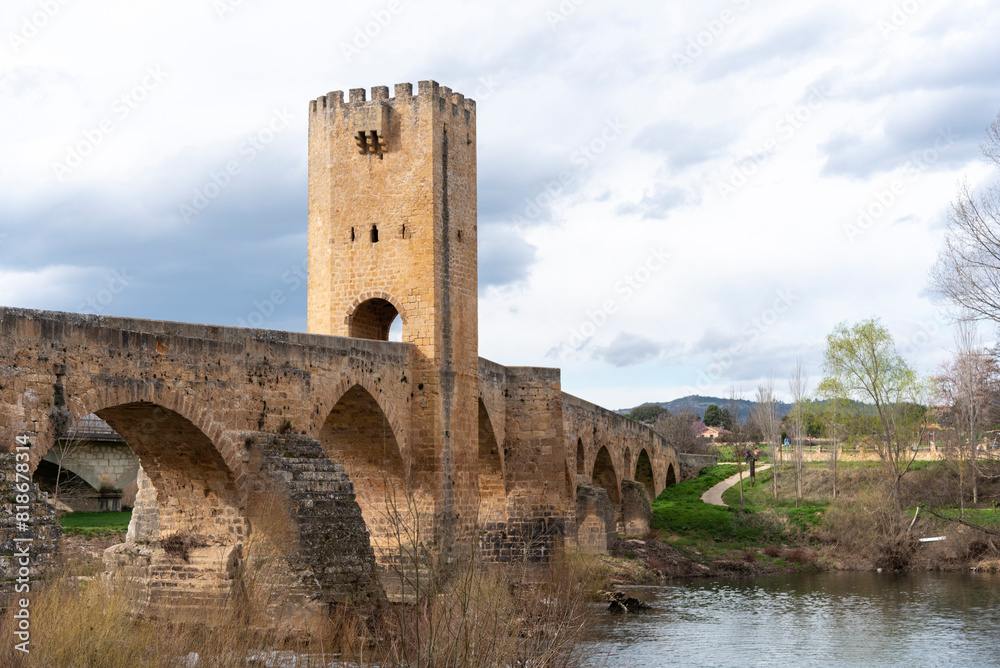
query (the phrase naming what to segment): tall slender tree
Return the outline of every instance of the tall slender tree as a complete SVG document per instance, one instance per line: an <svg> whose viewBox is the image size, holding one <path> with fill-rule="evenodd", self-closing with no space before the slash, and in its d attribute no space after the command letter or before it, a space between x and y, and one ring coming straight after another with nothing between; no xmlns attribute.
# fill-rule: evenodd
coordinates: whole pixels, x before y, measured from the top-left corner
<svg viewBox="0 0 1000 668"><path fill-rule="evenodd" d="M808 381L808 376L802 366L801 358L797 358L795 370L789 379L789 388L793 401L792 424L795 458L796 502L802 501L803 493L803 455L802 450L803 426L802 403L806 397Z"/></svg>
<svg viewBox="0 0 1000 668"><path fill-rule="evenodd" d="M774 381L773 376L757 386L756 400L751 413L751 419L764 440L771 448L772 480L773 497L777 498L779 470L778 460L780 445L779 441L780 429L777 402L774 395Z"/></svg>

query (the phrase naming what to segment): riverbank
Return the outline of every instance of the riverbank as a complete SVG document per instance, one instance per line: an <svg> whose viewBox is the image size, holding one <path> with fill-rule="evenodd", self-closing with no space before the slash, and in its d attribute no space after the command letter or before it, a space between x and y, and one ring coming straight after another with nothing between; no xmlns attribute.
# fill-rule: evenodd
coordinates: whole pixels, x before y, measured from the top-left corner
<svg viewBox="0 0 1000 668"><path fill-rule="evenodd" d="M896 513L883 490L877 464L857 462L841 466L838 475L838 497L832 500L832 472L824 464L808 464L803 473L803 500L795 501L794 474L790 468L779 469L777 497L772 486L772 471L760 471L754 484L744 478L742 503L738 484L722 493L726 506L707 505L701 498L706 491L738 471L736 464L706 468L698 478L667 488L653 503L652 531L641 537L622 537L605 565L616 585L641 584L693 577L753 577L772 574L831 571L1000 571L1000 516L990 500L1000 493L988 480L981 485L979 506L959 508L943 503L956 485L947 462L918 462L901 488L906 508ZM957 519L997 532L996 536L959 523ZM922 538L940 538L944 540L921 542Z"/></svg>

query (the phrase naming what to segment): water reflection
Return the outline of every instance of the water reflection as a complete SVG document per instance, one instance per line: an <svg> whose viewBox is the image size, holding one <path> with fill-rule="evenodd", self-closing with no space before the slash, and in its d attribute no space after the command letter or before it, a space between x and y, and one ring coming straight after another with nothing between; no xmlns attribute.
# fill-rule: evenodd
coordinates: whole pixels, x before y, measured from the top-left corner
<svg viewBox="0 0 1000 668"><path fill-rule="evenodd" d="M825 573L740 580L692 581L658 587L637 588L628 592L654 606L651 612L633 615L602 615L589 641L600 655L592 665L623 666L1000 666L1000 576L968 573L894 575L870 573Z"/></svg>

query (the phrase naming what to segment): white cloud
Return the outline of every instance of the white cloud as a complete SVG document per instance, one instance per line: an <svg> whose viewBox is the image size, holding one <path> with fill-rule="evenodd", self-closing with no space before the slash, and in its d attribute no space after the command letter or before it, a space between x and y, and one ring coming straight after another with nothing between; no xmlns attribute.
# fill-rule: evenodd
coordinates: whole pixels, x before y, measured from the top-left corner
<svg viewBox="0 0 1000 668"><path fill-rule="evenodd" d="M5 8L0 76L5 121L0 137L0 303L71 310L105 284L107 272L125 267L137 277L108 309L121 314L233 324L246 318L304 256L307 101L332 90L433 78L478 100L481 354L503 363L550 365L572 336L611 300L614 309L588 339L588 354L558 355L567 391L615 406L669 399L693 388L718 351L739 341L746 323L767 309L778 289L793 288L800 299L773 328L759 334L711 384L714 392L772 371L780 379L801 355L817 377L823 337L836 322L880 315L899 337L911 337L938 312L924 291L955 184L967 172L977 181L986 175L974 158L982 129L999 107L996 38L1000 8L978 0L923 7L888 33L881 26L898 2L841 2L573 3L574 11L551 18L561 3L406 2L349 61L343 50L387 5L380 1L340 5L299 0L278 4L244 0L221 18L205 0L186 0L155 6L121 0L70 3L15 51L9 39L38 8L36 0L12 0ZM289 127L195 222L182 226L177 209L278 108L293 112ZM904 164L950 125L961 137L946 154L894 196L886 211L855 237L844 231L904 173ZM69 179L59 183L51 166L111 115L113 127ZM615 287L643 264L651 247L668 250L671 258L627 297ZM304 290L289 290L286 301L264 326L304 328ZM169 75L122 119L114 105L138 86L151 66ZM945 328L914 351L915 362L930 369L945 355L951 336ZM706 42L690 67L679 68L674 57L699 38ZM817 86L829 96L820 105L801 111ZM733 13L723 30L715 25L725 9ZM617 121L622 127L612 139L601 136ZM739 181L731 193L718 185Z"/></svg>

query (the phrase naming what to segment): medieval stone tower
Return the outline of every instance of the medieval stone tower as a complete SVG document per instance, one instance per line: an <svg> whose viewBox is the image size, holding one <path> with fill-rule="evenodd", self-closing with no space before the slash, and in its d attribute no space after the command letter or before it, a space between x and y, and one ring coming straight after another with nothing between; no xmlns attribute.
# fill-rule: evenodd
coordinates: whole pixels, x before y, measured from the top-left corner
<svg viewBox="0 0 1000 668"><path fill-rule="evenodd" d="M387 87L373 87L368 101L364 89L351 89L347 103L339 90L310 102L309 149L308 332L388 341L389 327L397 315L402 323L403 341L413 345L412 377L381 380L410 385L409 413L399 447L408 487L420 500L420 516L431 521L436 544L444 548L471 528L477 505L478 371L476 108L474 101L432 81L420 81L416 95L411 84L397 84L392 98Z"/></svg>

